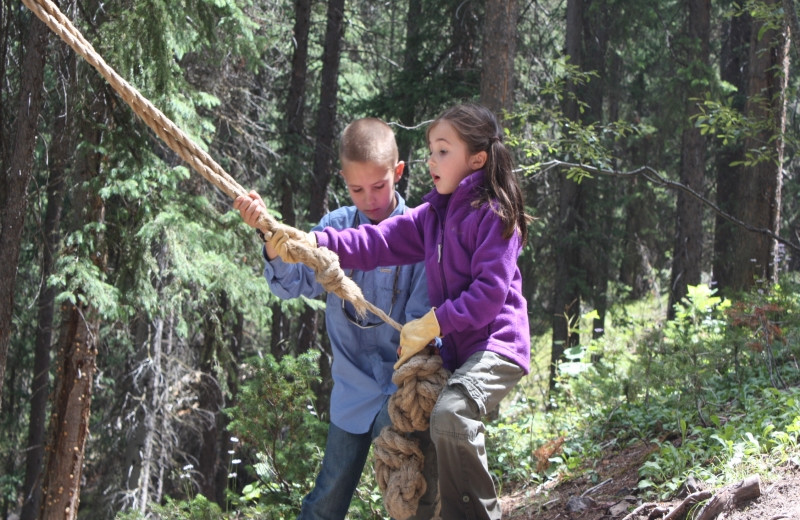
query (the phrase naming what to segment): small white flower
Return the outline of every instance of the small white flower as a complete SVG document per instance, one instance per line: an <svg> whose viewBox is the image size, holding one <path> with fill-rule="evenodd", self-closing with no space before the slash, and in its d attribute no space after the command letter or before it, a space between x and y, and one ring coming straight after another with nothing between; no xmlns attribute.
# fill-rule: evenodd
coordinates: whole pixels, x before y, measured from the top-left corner
<svg viewBox="0 0 800 520"><path fill-rule="evenodd" d="M241 459L234 459L230 462L234 465L237 465L241 463Z"/></svg>
<svg viewBox="0 0 800 520"><path fill-rule="evenodd" d="M236 471L228 474L228 478L235 478L237 475Z"/></svg>
<svg viewBox="0 0 800 520"><path fill-rule="evenodd" d="M239 441L239 439L237 437L233 436L229 438L232 443L238 443Z"/></svg>
<svg viewBox="0 0 800 520"><path fill-rule="evenodd" d="M193 464L188 464L181 468L185 471L188 471L192 469L193 469Z"/></svg>

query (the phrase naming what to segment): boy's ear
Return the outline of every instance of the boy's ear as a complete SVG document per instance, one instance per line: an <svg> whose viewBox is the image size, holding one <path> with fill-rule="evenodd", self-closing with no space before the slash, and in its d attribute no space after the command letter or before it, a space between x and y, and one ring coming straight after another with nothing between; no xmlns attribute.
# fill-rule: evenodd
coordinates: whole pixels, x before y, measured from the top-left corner
<svg viewBox="0 0 800 520"><path fill-rule="evenodd" d="M483 168L487 160L488 155L486 151L481 151L469 157L469 165L472 170L477 170Z"/></svg>
<svg viewBox="0 0 800 520"><path fill-rule="evenodd" d="M400 179L402 176L404 171L405 165L404 161L400 161L395 165L394 170L394 182L397 183Z"/></svg>

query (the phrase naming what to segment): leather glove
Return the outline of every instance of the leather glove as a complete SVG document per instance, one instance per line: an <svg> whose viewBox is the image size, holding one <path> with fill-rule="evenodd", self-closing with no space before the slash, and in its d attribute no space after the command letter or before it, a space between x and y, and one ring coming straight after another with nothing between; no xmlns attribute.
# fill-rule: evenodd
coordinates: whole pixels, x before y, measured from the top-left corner
<svg viewBox="0 0 800 520"><path fill-rule="evenodd" d="M307 233L296 230L293 230L301 236L298 238L294 238L289 234L288 230L293 228L283 227L279 227L273 231L272 237L269 240L269 244L273 247L282 260L288 263L299 263L302 259L296 255L298 252L297 247L298 245L313 249L317 247L316 236L312 233Z"/></svg>
<svg viewBox="0 0 800 520"><path fill-rule="evenodd" d="M400 357L394 366L395 371L398 368L414 355L420 352L433 340L441 334L440 326L435 315L435 308L433 308L420 318L406 323L402 328L400 334Z"/></svg>

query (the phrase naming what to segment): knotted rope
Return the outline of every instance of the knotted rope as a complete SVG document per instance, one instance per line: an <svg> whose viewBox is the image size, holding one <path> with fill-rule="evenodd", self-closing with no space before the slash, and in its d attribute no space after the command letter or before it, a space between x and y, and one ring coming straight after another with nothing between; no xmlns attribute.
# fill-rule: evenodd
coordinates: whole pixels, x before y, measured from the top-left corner
<svg viewBox="0 0 800 520"><path fill-rule="evenodd" d="M392 380L398 388L389 400L389 414L393 424L384 428L374 442L374 469L379 487L384 496L384 504L391 517L401 520L407 519L416 513L420 497L424 495L427 485L423 474L424 456L419 446L419 441L405 434L428 429L430 415L438 397L449 376L447 371L442 367L442 360L432 347L411 358L394 372Z"/></svg>
<svg viewBox="0 0 800 520"><path fill-rule="evenodd" d="M131 108L163 141L197 172L232 199L247 193L233 178L186 134L149 101L111 68L55 4L48 0L22 0L25 5L56 34L100 73ZM292 239L290 247L301 262L313 269L317 280L327 292L331 292L353 304L356 312L362 315L368 310L399 331L402 327L383 311L365 299L358 285L345 275L341 268L336 254L324 248L310 248L301 242L302 232L294 228L280 223L269 214L263 214L256 225L268 240L278 228L283 228Z"/></svg>

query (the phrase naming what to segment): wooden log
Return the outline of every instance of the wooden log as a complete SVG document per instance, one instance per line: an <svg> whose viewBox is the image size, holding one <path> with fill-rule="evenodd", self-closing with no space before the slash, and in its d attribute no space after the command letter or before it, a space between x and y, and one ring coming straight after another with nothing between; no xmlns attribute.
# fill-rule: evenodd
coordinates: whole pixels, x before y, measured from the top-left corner
<svg viewBox="0 0 800 520"><path fill-rule="evenodd" d="M726 510L736 506L745 501L757 498L761 495L761 481L759 475L755 475L745 478L741 482L725 487L714 495L708 503L703 507L695 518L695 520L711 520Z"/></svg>

